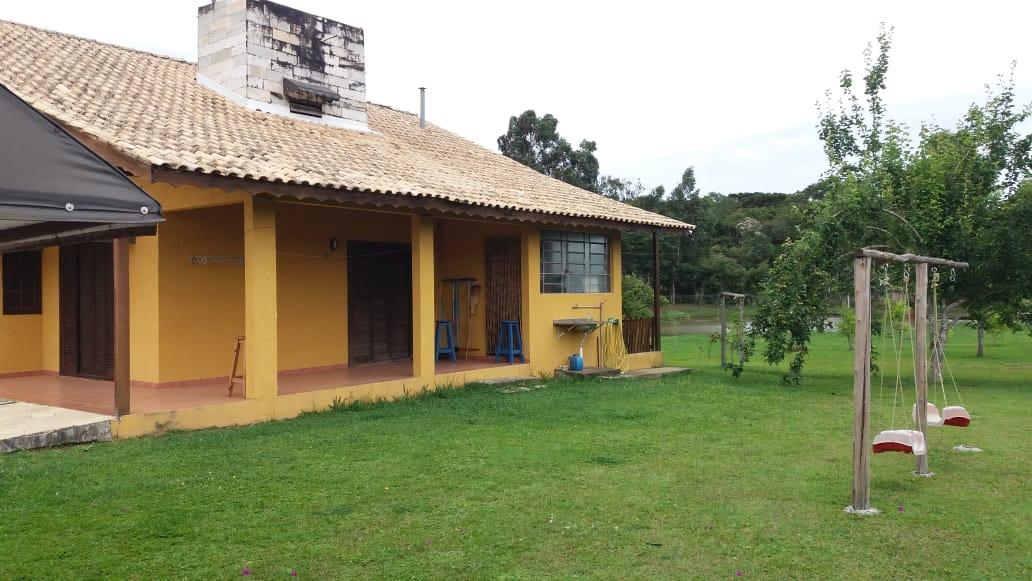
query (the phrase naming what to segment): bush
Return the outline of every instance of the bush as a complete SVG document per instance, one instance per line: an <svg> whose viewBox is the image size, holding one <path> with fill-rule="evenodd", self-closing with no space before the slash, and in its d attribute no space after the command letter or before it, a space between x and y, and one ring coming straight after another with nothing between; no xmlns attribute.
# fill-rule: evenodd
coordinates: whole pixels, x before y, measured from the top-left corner
<svg viewBox="0 0 1032 581"><path fill-rule="evenodd" d="M653 317L653 290L648 282L643 278L629 273L622 278L622 295L623 315L624 319L641 319ZM661 295L661 306L667 302Z"/></svg>

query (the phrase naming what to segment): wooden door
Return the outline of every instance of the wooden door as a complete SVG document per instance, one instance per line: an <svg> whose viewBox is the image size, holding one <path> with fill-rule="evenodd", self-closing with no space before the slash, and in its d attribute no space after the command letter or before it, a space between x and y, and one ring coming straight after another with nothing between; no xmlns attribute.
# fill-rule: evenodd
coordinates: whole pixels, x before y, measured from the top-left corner
<svg viewBox="0 0 1032 581"><path fill-rule="evenodd" d="M521 320L522 292L522 279L520 249L520 240L516 238L487 238L485 242L486 270L485 301L487 334L486 339L488 355L493 355L495 351L495 343L502 320Z"/></svg>
<svg viewBox="0 0 1032 581"><path fill-rule="evenodd" d="M60 280L60 374L109 380L113 378L114 364L114 305L112 248L110 243L90 243L61 247L59 260Z"/></svg>
<svg viewBox="0 0 1032 581"><path fill-rule="evenodd" d="M411 358L412 328L412 310L411 249L409 245L392 243L348 242L348 336L350 365Z"/></svg>

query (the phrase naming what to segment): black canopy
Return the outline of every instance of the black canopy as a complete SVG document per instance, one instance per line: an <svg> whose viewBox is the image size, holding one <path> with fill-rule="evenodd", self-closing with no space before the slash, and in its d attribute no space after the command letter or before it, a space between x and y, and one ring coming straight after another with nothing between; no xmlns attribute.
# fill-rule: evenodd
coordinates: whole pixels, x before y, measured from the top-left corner
<svg viewBox="0 0 1032 581"><path fill-rule="evenodd" d="M57 124L33 108L0 84L0 251L35 248L71 242L153 234L157 223L162 220L160 205L116 168L94 153Z"/></svg>

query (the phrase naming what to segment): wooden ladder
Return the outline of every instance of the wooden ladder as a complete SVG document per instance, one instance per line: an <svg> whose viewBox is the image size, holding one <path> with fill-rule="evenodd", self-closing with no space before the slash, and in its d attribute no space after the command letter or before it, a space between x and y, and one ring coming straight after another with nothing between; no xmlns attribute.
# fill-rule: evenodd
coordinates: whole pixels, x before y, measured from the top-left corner
<svg viewBox="0 0 1032 581"><path fill-rule="evenodd" d="M232 398L235 384L239 379L241 384L241 385L246 395L246 384L243 371L239 375L238 373L239 363L241 355L241 349L245 340L245 336L237 336L233 356L232 370L230 376L227 396Z"/></svg>

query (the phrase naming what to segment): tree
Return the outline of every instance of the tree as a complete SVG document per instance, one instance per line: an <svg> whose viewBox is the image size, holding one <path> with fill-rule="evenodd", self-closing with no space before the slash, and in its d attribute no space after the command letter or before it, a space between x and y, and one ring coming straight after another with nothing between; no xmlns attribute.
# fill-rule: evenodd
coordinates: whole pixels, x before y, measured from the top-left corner
<svg viewBox="0 0 1032 581"><path fill-rule="evenodd" d="M593 141L583 140L576 150L557 131L558 120L550 113L538 118L534 110L527 110L521 114L510 118L507 133L498 138L499 149L502 154L544 174L584 189L595 192L599 187L599 163L594 154L597 144Z"/></svg>
<svg viewBox="0 0 1032 581"><path fill-rule="evenodd" d="M876 53L870 46L865 53L866 73L863 79L863 99L855 94L853 75L847 70L840 76L838 107L832 106L830 94L820 113L819 132L830 167L821 185L822 195L808 206L800 235L784 247L762 286L761 297L753 323L755 336L766 339L765 358L773 364L793 353L788 380L798 381L813 331L824 329L826 309L834 297L851 291L851 257L860 247L886 245L891 249L968 260L973 268L953 279L942 272L940 293L942 321L938 328L944 345L947 329L959 319L961 306L982 314L994 305L1013 303L1024 275L1004 267L1000 237L1006 234L993 225L1007 218L1004 210L1029 171L1030 137L1018 134L1017 127L1029 116L1029 109L1015 107L1013 81L1002 80L983 105L972 105L963 120L952 131L935 126L922 126L917 146L912 146L905 128L887 119L881 92L886 86L892 30L883 28L878 36Z"/></svg>

